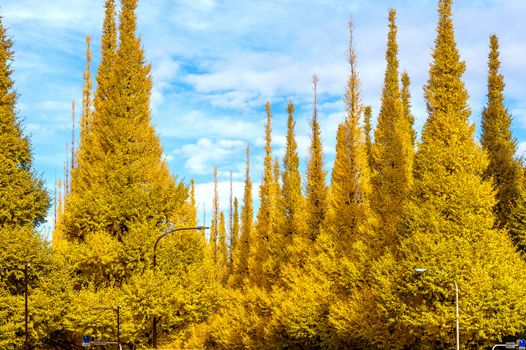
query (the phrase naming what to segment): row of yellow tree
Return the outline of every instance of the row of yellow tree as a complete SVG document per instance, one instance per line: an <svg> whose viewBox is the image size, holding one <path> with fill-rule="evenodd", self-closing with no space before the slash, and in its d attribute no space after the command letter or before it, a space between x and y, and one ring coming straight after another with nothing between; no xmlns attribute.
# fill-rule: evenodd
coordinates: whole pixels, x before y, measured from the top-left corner
<svg viewBox="0 0 526 350"><path fill-rule="evenodd" d="M165 347L258 348L449 349L455 342L455 282L460 287L460 337L463 348L479 348L526 333L526 293L520 283L526 263L521 255L525 247L526 197L523 165L515 158L516 146L510 130L511 117L505 106L497 36L490 36L488 101L482 115L481 144L474 139L474 126L469 123L468 94L461 79L465 68L456 47L452 19L452 0L438 0L439 23L425 93L428 115L418 143L413 126L408 73L399 73L396 12L390 9L384 82L378 119L373 136L371 108L363 104L350 22L349 63L350 72L345 94L346 118L338 125L335 161L328 179L324 164L317 108L317 76L313 76L314 104L307 172L302 180L294 131L294 104L288 103L286 150L282 163L272 155L271 104L266 105L264 173L259 188L259 207L254 221L248 147L244 194L241 203L231 197L229 222L219 210L217 171L210 235L195 231L181 231L162 240L157 251L157 268L153 267L153 246L158 235L172 223L177 227L195 227L197 214L193 181L188 185L171 176L150 120L151 76L136 30L136 0L122 0L118 22L115 0L106 0L99 65L93 92L90 44L88 36L79 142L72 154L51 247L37 235L36 227L44 221L50 200L32 166L30 147L14 111L16 98L11 77L12 43L0 22L0 184L0 267L30 264L30 343L33 348L73 349L80 345L82 334L113 341L118 337L114 313L95 309L121 307L120 340L130 349L152 346L154 318L160 343ZM0 348L15 349L23 346L23 277L17 271L1 271L0 276ZM414 268L427 269L419 275Z"/></svg>

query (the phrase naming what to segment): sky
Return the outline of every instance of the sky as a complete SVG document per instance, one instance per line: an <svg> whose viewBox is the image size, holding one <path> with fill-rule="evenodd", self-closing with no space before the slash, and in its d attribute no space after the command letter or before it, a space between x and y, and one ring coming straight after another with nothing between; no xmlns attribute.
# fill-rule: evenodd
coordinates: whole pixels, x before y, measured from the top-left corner
<svg viewBox="0 0 526 350"><path fill-rule="evenodd" d="M273 104L273 153L281 157L284 152L286 127L286 103L291 100L295 105L296 134L301 164L304 171L310 139L309 125L313 106L312 73L319 74L318 106L327 170L333 165L336 128L345 116L343 96L349 72L347 60L348 36L347 23L352 17L363 103L372 106L375 120L378 113L384 72L388 8L396 7L400 66L410 74L415 128L419 133L427 117L422 88L427 80L437 21L436 0L251 0L140 0L137 12L138 29L148 62L152 65L153 88L151 103L152 119L172 172L180 181L196 180L196 194L201 220L204 205L209 221L213 194L213 168L218 166L220 205L226 211L228 206L230 172L232 172L234 195L242 200L246 145L251 147L251 177L255 184L254 197L262 174L265 102ZM15 44L14 79L19 97L17 107L25 132L32 141L35 171L42 176L52 194L56 178L62 178L67 146L71 141L71 100L77 101L76 115L79 116L85 57L85 35L91 35L95 71L100 57L100 38L104 12L104 0L0 0L0 16ZM526 43L523 38L526 31L526 0L455 0L453 8L456 38L461 57L468 66L463 78L470 95L471 119L480 133L480 113L486 101L487 62L489 35L495 33L500 39L501 68L506 84L506 104L513 117L513 132L518 144L518 156L526 152Z"/></svg>

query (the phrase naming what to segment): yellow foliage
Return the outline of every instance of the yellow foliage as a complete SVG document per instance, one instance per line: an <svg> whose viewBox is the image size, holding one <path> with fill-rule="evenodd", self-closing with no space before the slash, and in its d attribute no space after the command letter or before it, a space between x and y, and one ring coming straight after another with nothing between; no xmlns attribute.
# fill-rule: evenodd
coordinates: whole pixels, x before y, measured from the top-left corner
<svg viewBox="0 0 526 350"><path fill-rule="evenodd" d="M429 80L425 88L429 115L425 125L420 146L415 161L415 180L410 202L406 206L405 226L399 247L373 264L373 294L377 301L375 310L380 318L386 321L382 336L372 338L386 348L402 349L422 344L427 348L447 347L455 343L455 281L460 289L460 308L461 346L471 348L488 346L496 340L524 329L524 292L513 280L519 279L525 264L517 254L505 232L493 229L494 221L492 210L495 200L491 182L483 180L483 174L488 163L486 155L473 138L474 128L469 123L468 95L461 78L465 65L460 59L455 43L451 15L451 0L440 0L439 5L439 20ZM424 274L416 275L416 267L428 268ZM517 307L515 313L505 311Z"/></svg>
<svg viewBox="0 0 526 350"><path fill-rule="evenodd" d="M42 180L37 177L33 170L31 149L28 138L23 135L21 126L16 114L16 94L13 81L11 77L14 54L12 50L13 43L0 19L0 146L0 227L12 225L19 226L30 226L37 225L45 221L45 217L50 201Z"/></svg>
<svg viewBox="0 0 526 350"><path fill-rule="evenodd" d="M218 241L216 264L217 272L218 276L218 280L224 285L228 279L228 249L226 239L226 229L224 213L222 211L219 216Z"/></svg>
<svg viewBox="0 0 526 350"><path fill-rule="evenodd" d="M241 222L239 242L232 252L233 256L233 274L230 279L229 283L234 287L239 287L245 283L248 279L249 273L249 266L248 262L253 236L253 215L252 192L252 183L250 177L250 159L249 161L250 151L247 145L246 152L246 167L244 191L243 202L243 206L241 212Z"/></svg>
<svg viewBox="0 0 526 350"><path fill-rule="evenodd" d="M524 187L523 181L524 171L519 161L515 159L516 153L516 143L511 133L511 116L504 105L504 84L503 77L499 72L500 67L498 38L492 34L490 41L488 84L488 102L482 112L482 127L481 144L488 153L489 163L484 175L486 179L492 179L495 185L497 202L494 209L498 226L503 227L510 223L509 216Z"/></svg>
<svg viewBox="0 0 526 350"><path fill-rule="evenodd" d="M317 105L317 87L318 79L316 75L313 76L314 94L314 107L313 116L311 122L311 142L309 152L309 157L307 166L306 183L306 203L307 221L308 227L306 236L312 241L315 241L320 231L323 222L324 222L327 209L327 201L328 187L326 183L326 177L327 173L324 169L324 164L321 134L318 118Z"/></svg>
<svg viewBox="0 0 526 350"><path fill-rule="evenodd" d="M353 47L352 24L349 21L350 36L349 53L350 75L347 86L345 98L347 115L344 121L339 125L337 133L336 154L334 165L332 171L328 210L325 224L340 252L349 257L352 253L352 243L363 236L369 230L373 216L370 207L370 176L363 131L360 125L360 121L363 111L360 99L360 91L358 75L356 68L356 55Z"/></svg>
<svg viewBox="0 0 526 350"><path fill-rule="evenodd" d="M278 267L273 259L281 251L282 247L280 246L279 233L275 231L277 220L276 216L277 196L276 188L279 184L274 176L272 161L271 132L271 120L272 116L270 103L267 102L266 109L267 119L265 129L265 147L264 172L259 191L260 206L257 215L257 221L253 237L250 243L250 252L248 260L249 272L249 281L252 286L263 287L268 287L274 283L277 279L279 274Z"/></svg>
<svg viewBox="0 0 526 350"><path fill-rule="evenodd" d="M395 21L396 11L392 8L389 12L389 30L386 54L387 64L384 83L381 108L375 133L375 140L372 153L373 157L373 207L380 220L378 230L382 234L379 238L382 246L390 247L396 243L398 225L403 217L404 205L408 198L412 182L413 160L413 133L404 102L399 88L398 57L398 47L396 39L397 29Z"/></svg>

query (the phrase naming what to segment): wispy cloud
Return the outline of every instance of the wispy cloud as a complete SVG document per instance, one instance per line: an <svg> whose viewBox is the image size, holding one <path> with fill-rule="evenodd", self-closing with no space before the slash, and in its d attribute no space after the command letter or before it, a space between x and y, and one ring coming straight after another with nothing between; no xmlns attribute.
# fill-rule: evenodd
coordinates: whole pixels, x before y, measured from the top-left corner
<svg viewBox="0 0 526 350"><path fill-rule="evenodd" d="M186 144L173 150L171 154L177 159L184 159L185 169L190 172L200 175L207 174L211 174L214 167L224 165L228 157L232 157L239 154L242 154L246 144L242 141L238 140L227 140L223 139L219 140L213 140L206 138L201 138L194 144Z"/></svg>
<svg viewBox="0 0 526 350"><path fill-rule="evenodd" d="M214 137L237 138L245 140L251 140L261 134L261 127L259 121L244 120L241 115L238 119L234 116L214 115L197 109L186 112L182 112L174 111L174 113L164 119L158 119L158 125L161 136L169 138L177 138L189 140L202 137Z"/></svg>

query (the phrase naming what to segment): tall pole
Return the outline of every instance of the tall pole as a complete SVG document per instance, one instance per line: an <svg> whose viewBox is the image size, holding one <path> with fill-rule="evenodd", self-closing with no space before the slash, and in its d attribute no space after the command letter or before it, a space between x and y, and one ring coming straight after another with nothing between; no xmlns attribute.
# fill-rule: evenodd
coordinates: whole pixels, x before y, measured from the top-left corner
<svg viewBox="0 0 526 350"><path fill-rule="evenodd" d="M156 256L156 250L160 240L167 235L177 231L194 230L204 230L210 228L203 226L196 226L198 227L175 228L171 227L164 231L156 240L154 245L153 256L153 269L154 275L156 272L157 263ZM154 315L152 325L153 328L152 333L152 341L153 349L157 349L157 317Z"/></svg>
<svg viewBox="0 0 526 350"><path fill-rule="evenodd" d="M24 270L25 290L25 344L26 350L29 350L29 343L28 322L28 272L29 264L25 264L23 272Z"/></svg>
<svg viewBox="0 0 526 350"><path fill-rule="evenodd" d="M0 271L20 271L24 273L24 290L25 304L24 308L25 318L25 346L24 346L26 350L29 350L29 344L28 321L28 282L29 284L28 271L30 265L28 262L23 268L17 267L0 267Z"/></svg>
<svg viewBox="0 0 526 350"><path fill-rule="evenodd" d="M112 311L116 313L117 323L117 340L116 344L118 349L122 349L122 347L120 341L120 308L122 308L118 305L117 307L97 307L92 309L92 310L101 311ZM111 344L115 344L114 340Z"/></svg>
<svg viewBox="0 0 526 350"><path fill-rule="evenodd" d="M117 306L116 310L117 316L117 343L119 349L121 347L120 342L120 306Z"/></svg>
<svg viewBox="0 0 526 350"><path fill-rule="evenodd" d="M456 281L455 282L456 301L455 303L456 305L456 340L457 350L461 349L460 348L460 343L459 338L460 340L459 333L459 312L458 293L458 285Z"/></svg>
<svg viewBox="0 0 526 350"><path fill-rule="evenodd" d="M458 285L456 281L454 282L455 288L455 305L456 325L456 350L460 350L460 345L459 324L459 312L458 291ZM420 268L418 267L413 269L415 272L420 274L426 272L428 268Z"/></svg>
<svg viewBox="0 0 526 350"><path fill-rule="evenodd" d="M153 326L152 337L153 349L157 349L157 319L155 315L153 317Z"/></svg>

